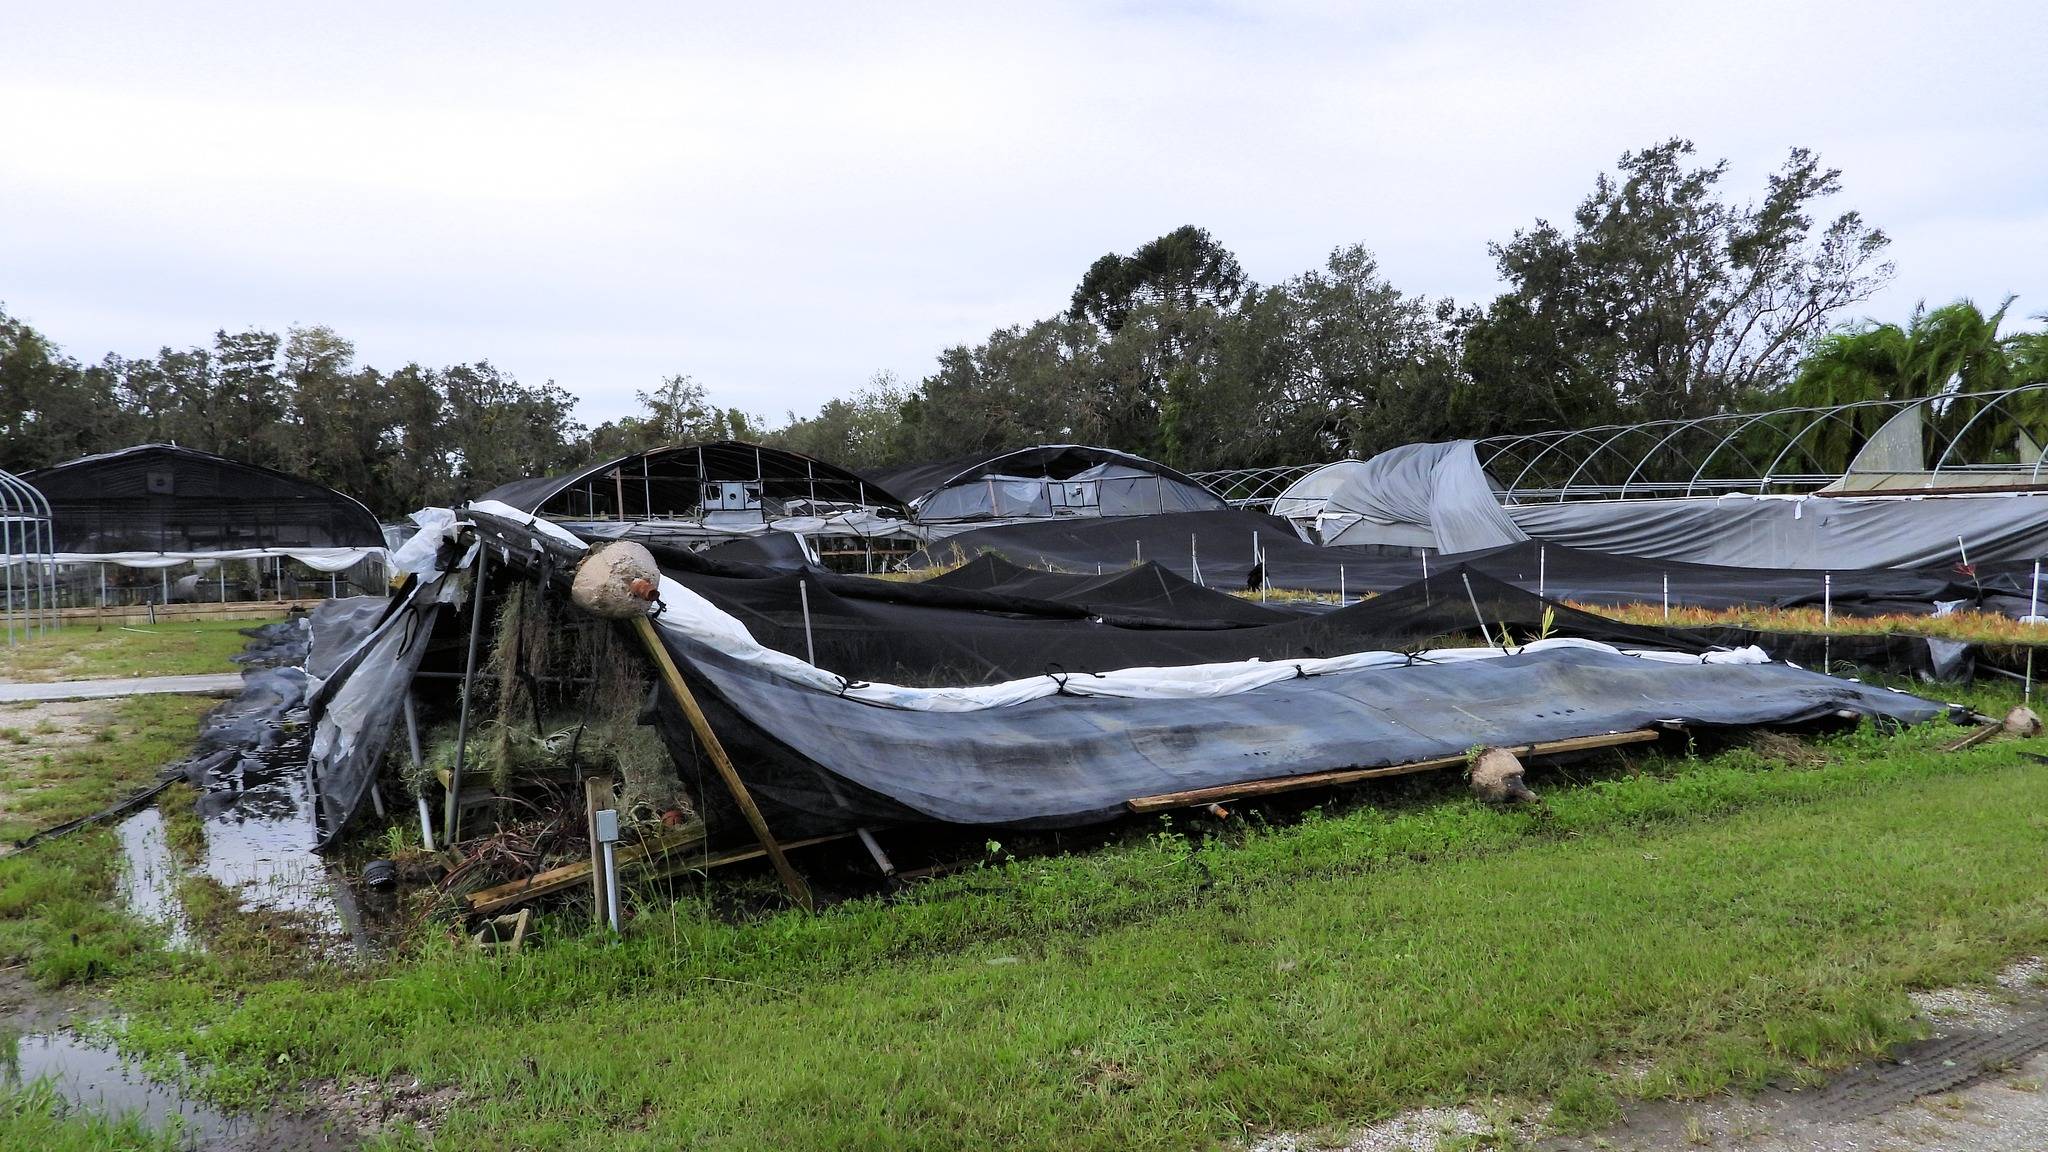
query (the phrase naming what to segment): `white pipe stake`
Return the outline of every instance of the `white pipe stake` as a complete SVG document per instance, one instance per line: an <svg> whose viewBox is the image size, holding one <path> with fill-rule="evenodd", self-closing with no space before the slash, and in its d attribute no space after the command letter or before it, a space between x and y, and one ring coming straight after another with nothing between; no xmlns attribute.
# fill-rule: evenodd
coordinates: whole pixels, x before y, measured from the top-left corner
<svg viewBox="0 0 2048 1152"><path fill-rule="evenodd" d="M807 581L800 579L799 584L800 597L806 642L807 660L811 665L816 666L816 660L811 621L811 617L808 602Z"/></svg>

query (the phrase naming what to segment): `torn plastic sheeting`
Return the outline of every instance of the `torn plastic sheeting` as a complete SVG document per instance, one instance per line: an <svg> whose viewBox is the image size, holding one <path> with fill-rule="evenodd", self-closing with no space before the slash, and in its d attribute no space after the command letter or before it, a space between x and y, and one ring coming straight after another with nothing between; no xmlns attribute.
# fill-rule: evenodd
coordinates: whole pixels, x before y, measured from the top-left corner
<svg viewBox="0 0 2048 1152"><path fill-rule="evenodd" d="M440 606L443 578L417 585L366 639L356 645L313 694L308 706L313 733L308 762L318 801L318 851L328 847L360 806L374 779L426 648Z"/></svg>

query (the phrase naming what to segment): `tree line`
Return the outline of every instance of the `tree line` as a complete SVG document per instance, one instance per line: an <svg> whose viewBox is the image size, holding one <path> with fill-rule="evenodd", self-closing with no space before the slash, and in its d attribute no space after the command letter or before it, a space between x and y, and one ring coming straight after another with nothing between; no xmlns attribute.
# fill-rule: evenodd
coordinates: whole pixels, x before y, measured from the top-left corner
<svg viewBox="0 0 2048 1152"><path fill-rule="evenodd" d="M702 384L678 374L639 394L638 414L587 428L575 419L575 395L554 382L526 385L488 362L386 371L358 364L352 344L327 327L217 334L204 346L82 364L0 309L0 464L17 471L145 441L170 441L304 475L356 496L385 516L477 495L497 484L666 443L731 438L777 444L855 468L952 458L1056 441L1104 443L1190 470L1314 462L1419 441L1990 387L2048 378L2048 337L2001 330L2010 301L1987 315L1968 301L1917 313L1905 326L1842 322L1842 314L1891 279L1886 235L1853 211L1820 211L1840 190L1840 173L1796 148L1753 200L1735 200L1723 186L1727 162L1699 163L1692 143L1674 139L1622 156L1563 223L1540 220L1489 248L1506 289L1484 305L1406 293L1391 283L1365 245L1339 246L1321 266L1270 286L1251 281L1235 256L1207 231L1190 225L1090 265L1061 313L940 351L933 371L912 383L885 373L811 414L775 421L710 404Z"/></svg>

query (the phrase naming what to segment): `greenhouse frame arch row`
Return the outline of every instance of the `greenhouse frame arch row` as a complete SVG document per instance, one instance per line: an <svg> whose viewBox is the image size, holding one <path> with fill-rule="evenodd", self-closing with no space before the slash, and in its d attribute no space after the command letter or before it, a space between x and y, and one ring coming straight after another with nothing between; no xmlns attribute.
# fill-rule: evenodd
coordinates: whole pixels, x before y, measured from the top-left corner
<svg viewBox="0 0 2048 1152"><path fill-rule="evenodd" d="M1572 500L1816 492L1850 475L1897 476L1917 488L1954 487L1971 482L2039 485L2044 461L2039 443L2048 436L2048 383L2038 382L1995 391L1943 393L1927 397L1873 400L1498 436L1474 441L1480 464L1503 486L1502 497L1513 504ZM1894 462L1868 461L1864 450L1888 436ZM1983 458L2004 453L2008 439L2014 459L2002 462Z"/></svg>
<svg viewBox="0 0 2048 1152"><path fill-rule="evenodd" d="M0 626L4 626L9 646L58 627L60 620L57 609L55 542L50 504L36 488L12 473L0 471Z"/></svg>

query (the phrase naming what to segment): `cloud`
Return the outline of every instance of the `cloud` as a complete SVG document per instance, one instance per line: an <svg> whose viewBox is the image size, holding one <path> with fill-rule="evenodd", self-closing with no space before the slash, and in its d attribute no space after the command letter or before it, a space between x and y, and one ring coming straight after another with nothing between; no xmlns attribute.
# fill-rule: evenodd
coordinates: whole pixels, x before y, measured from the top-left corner
<svg viewBox="0 0 2048 1152"><path fill-rule="evenodd" d="M895 6L878 13L828 5L773 10L624 4L590 12L513 5L356 7L340 18L268 6L17 6L0 53L0 103L17 110L0 163L0 300L83 357L198 342L217 327L330 323L373 364L489 359L529 380L552 378L581 396L587 421L617 415L664 373L692 373L722 402L769 414L808 409L883 369L918 377L941 347L1056 311L1089 261L1188 222L1208 227L1266 281L1303 271L1339 243L1366 242L1406 290L1480 300L1497 289L1485 245L1542 216L1560 219L1620 152L1678 133L1733 161L1730 187L1750 195L1792 144L1814 147L1846 173L1843 200L1894 235L1901 280L1870 309L1899 317L1919 298L2022 296L2020 312L2048 311L2044 103L2030 55L2048 24L2037 6L2013 5L1966 22L1912 5L1688 7L1590 3L1056 7Z"/></svg>

